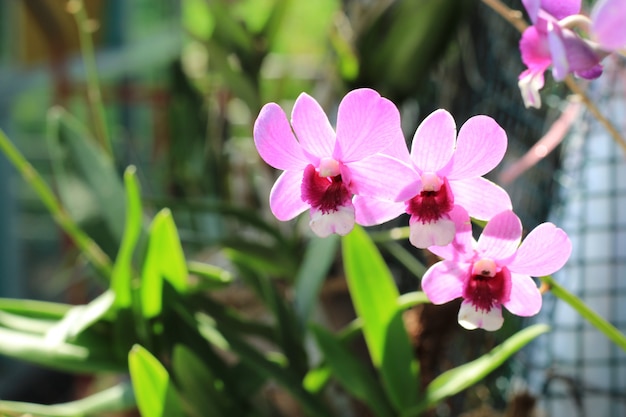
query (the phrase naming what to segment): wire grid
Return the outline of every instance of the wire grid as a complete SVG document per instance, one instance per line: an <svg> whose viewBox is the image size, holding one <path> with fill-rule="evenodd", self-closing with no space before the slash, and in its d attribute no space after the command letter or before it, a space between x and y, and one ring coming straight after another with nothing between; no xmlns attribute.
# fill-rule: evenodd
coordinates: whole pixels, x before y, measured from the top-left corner
<svg viewBox="0 0 626 417"><path fill-rule="evenodd" d="M555 277L571 292L578 296L590 307L622 331L626 331L626 156L607 131L586 111L575 125L564 152L563 168L560 176L562 205L555 214L555 222L567 232L573 242L573 253L568 263ZM552 330L549 334L537 340L534 347L529 380L534 389L540 393L547 415L555 417L610 416L626 416L626 353L611 342L566 304L548 295L544 299L544 308L537 321L550 323ZM590 84L590 95L603 113L608 116L623 134L626 129L626 59L605 59L605 72L601 78Z"/></svg>

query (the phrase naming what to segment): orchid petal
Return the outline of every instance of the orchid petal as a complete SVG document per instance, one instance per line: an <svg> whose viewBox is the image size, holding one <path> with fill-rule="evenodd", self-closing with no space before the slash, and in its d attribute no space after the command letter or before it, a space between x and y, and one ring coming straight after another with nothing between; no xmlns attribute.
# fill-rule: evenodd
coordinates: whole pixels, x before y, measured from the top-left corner
<svg viewBox="0 0 626 417"><path fill-rule="evenodd" d="M309 204L303 201L301 197L301 186L303 178L303 171L284 171L277 180L271 190L270 195L270 207L272 212L277 219L283 221L291 220L309 208Z"/></svg>
<svg viewBox="0 0 626 417"><path fill-rule="evenodd" d="M350 202L350 204L338 207L336 211L324 212L313 207L310 212L310 220L309 224L312 230L317 236L322 238L330 236L332 234L337 234L343 236L349 233L354 228L355 220L355 213L353 205Z"/></svg>
<svg viewBox="0 0 626 417"><path fill-rule="evenodd" d="M570 239L564 231L551 223L543 223L531 231L526 237L518 249L515 258L509 263L508 268L513 272L539 277L552 274L561 268L568 260L572 250L572 245Z"/></svg>
<svg viewBox="0 0 626 417"><path fill-rule="evenodd" d="M581 7L581 0L541 0L541 8L544 10L556 19L560 20L566 17L580 13Z"/></svg>
<svg viewBox="0 0 626 417"><path fill-rule="evenodd" d="M531 70L525 70L520 76L518 83L519 88L526 108L534 107L535 108L541 108L541 97L539 91L544 87L544 79L543 70L538 72L534 72Z"/></svg>
<svg viewBox="0 0 626 417"><path fill-rule="evenodd" d="M530 19L533 23L536 21L539 11L541 4L541 0L522 0L522 2L528 14Z"/></svg>
<svg viewBox="0 0 626 417"><path fill-rule="evenodd" d="M530 25L523 33L519 43L519 47L522 61L525 65L534 72L542 72L550 66L552 62L547 38L545 34L538 31L536 27Z"/></svg>
<svg viewBox="0 0 626 417"><path fill-rule="evenodd" d="M553 65L552 72L553 76L556 81L563 81L570 71L570 68L568 60L567 52L563 37L563 32L558 25L550 23L548 25L548 42Z"/></svg>
<svg viewBox="0 0 626 417"><path fill-rule="evenodd" d="M494 331L499 329L502 327L504 320L502 316L501 307L497 306L493 307L488 311L478 310L471 302L464 300L459 310L458 319L459 324L466 329L471 330L479 328L489 331Z"/></svg>
<svg viewBox="0 0 626 417"><path fill-rule="evenodd" d="M626 9L623 0L599 0L594 6L591 13L591 32L592 36L600 45L605 50L613 51L626 48L626 30L624 30L624 22L626 22Z"/></svg>
<svg viewBox="0 0 626 417"><path fill-rule="evenodd" d="M498 124L495 120L488 116L480 115L472 117L463 124L459 132L458 136L451 169L447 176L449 180L475 177L483 175L490 171L498 165L502 159L506 151L507 145L507 136L505 132Z"/></svg>
<svg viewBox="0 0 626 417"><path fill-rule="evenodd" d="M381 97L376 91L369 89L358 89L352 91L345 96L339 106L337 120L337 140L332 157L345 163L357 161L382 151L403 135L401 127L399 111L393 103L387 99Z"/></svg>
<svg viewBox="0 0 626 417"><path fill-rule="evenodd" d="M267 103L261 110L254 124L254 139L255 145L262 159L274 168L285 170L295 170L302 169L309 163L306 158L290 127L285 114L281 108L275 103Z"/></svg>
<svg viewBox="0 0 626 417"><path fill-rule="evenodd" d="M335 143L335 133L324 111L317 101L306 93L302 93L296 100L292 112L291 122L295 133L303 149L310 154L318 158L327 157L331 157Z"/></svg>
<svg viewBox="0 0 626 417"><path fill-rule="evenodd" d="M530 276L522 274L518 274L511 272L511 288L509 300L502 304L512 313L519 316L526 317L532 316L538 313L542 305L542 296L535 282Z"/></svg>
<svg viewBox="0 0 626 417"><path fill-rule="evenodd" d="M451 114L445 110L439 109L427 116L418 127L414 136L411 149L411 158L416 167L423 172L436 172L447 165L452 157L454 150L456 135L456 124Z"/></svg>
<svg viewBox="0 0 626 417"><path fill-rule="evenodd" d="M396 218L405 212L405 204L402 202L395 202L357 195L354 197L353 202L355 209L356 223L365 226L371 226L381 224Z"/></svg>
<svg viewBox="0 0 626 417"><path fill-rule="evenodd" d="M471 217L481 220L488 220L497 214L503 211L512 209L512 204L509 195L504 189L492 182L482 177L478 177L455 181L450 181L449 185L454 196L455 204L459 205L465 208Z"/></svg>
<svg viewBox="0 0 626 417"><path fill-rule="evenodd" d="M410 229L409 241L414 246L418 248L427 248L433 246L445 246L452 242L455 236L456 228L454 221L445 218L441 218L435 221L424 223L412 216L409 223Z"/></svg>
<svg viewBox="0 0 626 417"><path fill-rule="evenodd" d="M427 249L434 254L444 259L459 262L471 262L474 256L474 240L472 236L472 225L467 211L461 206L455 205L452 210L448 213L449 218L454 222L456 233L454 239L450 244L443 246L431 246Z"/></svg>
<svg viewBox="0 0 626 417"><path fill-rule="evenodd" d="M430 301L435 304L442 304L462 296L463 290L463 283L468 274L469 265L458 264L458 263L444 260L434 264L428 269L422 278L421 283L422 289L426 294Z"/></svg>
<svg viewBox="0 0 626 417"><path fill-rule="evenodd" d="M515 254L520 242L522 231L522 225L520 219L512 211L508 210L500 213L493 217L487 224L477 242L477 251L481 257L489 258L495 261L508 259Z"/></svg>
<svg viewBox="0 0 626 417"><path fill-rule="evenodd" d="M594 51L587 41L581 38L574 32L568 29L562 29L562 40L567 57L568 66L570 71L582 75L587 78L596 78L601 74L602 70L600 63L606 54L601 54Z"/></svg>
<svg viewBox="0 0 626 417"><path fill-rule="evenodd" d="M413 167L387 155L381 154L377 154L359 161L346 164L350 171L350 190L355 194L375 197L383 199L394 200L405 187L419 178Z"/></svg>

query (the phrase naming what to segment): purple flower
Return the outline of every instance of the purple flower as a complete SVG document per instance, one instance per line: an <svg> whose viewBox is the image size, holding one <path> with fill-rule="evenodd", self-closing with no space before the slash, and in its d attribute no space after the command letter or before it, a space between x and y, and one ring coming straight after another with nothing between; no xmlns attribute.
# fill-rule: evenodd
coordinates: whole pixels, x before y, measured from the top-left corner
<svg viewBox="0 0 626 417"><path fill-rule="evenodd" d="M344 235L351 231L355 222L355 209L352 202L353 194L374 195L390 199L398 193L402 178L412 171L410 167L388 155L379 153L396 142L404 143L399 113L394 104L371 89L358 89L347 94L339 105L335 132L319 104L311 97L303 92L297 99L292 110L291 127L281 107L274 103L266 104L261 110L254 127L254 140L258 151L263 160L273 167L284 171L277 180L270 193L270 207L273 214L281 221L290 220L310 208L310 226L315 234L322 237L335 233Z"/></svg>
<svg viewBox="0 0 626 417"><path fill-rule="evenodd" d="M380 224L406 212L410 215L410 242L419 249L435 245L446 245L454 239L456 228L451 216L463 206L462 212L478 219L487 220L501 211L511 209L511 200L503 189L481 176L492 170L503 158L507 145L506 133L492 118L481 115L470 118L461 128L457 138L455 120L446 110L440 109L429 115L416 130L409 156L407 148L398 146L391 147L384 152L412 165L413 169L403 180L403 188L392 202L366 196L356 196L354 202L357 212L356 218L358 223L364 225Z"/></svg>
<svg viewBox="0 0 626 417"><path fill-rule="evenodd" d="M593 79L599 77L602 72L601 60L608 54L597 48L590 42L581 38L572 30L568 26L567 20L573 16L577 16L580 10L580 0L523 0L524 5L533 24L525 30L519 44L522 61L528 68L520 74L518 83L526 107L541 107L541 101L539 91L544 86L544 78L543 74L551 65L553 77L558 81L562 81L570 73L586 79Z"/></svg>
<svg viewBox="0 0 626 417"><path fill-rule="evenodd" d="M511 211L505 211L493 217L486 226L477 243L472 237L471 225L460 215L453 218L458 224L457 237L449 246L428 248L443 259L426 272L422 280L422 288L433 303L441 304L460 297L464 298L458 316L459 324L468 329L482 328L490 331L499 329L503 323L501 307L505 307L512 313L519 316L533 316L540 310L542 303L541 295L531 276L545 276L553 273L563 266L571 254L571 243L565 232L550 223L543 223L530 232L519 246L523 227L518 217Z"/></svg>

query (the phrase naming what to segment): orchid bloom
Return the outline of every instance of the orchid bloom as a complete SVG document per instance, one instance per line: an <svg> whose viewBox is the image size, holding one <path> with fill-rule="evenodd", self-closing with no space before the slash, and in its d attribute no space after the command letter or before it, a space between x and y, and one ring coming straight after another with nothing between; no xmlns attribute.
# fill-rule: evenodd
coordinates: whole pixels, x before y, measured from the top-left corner
<svg viewBox="0 0 626 417"><path fill-rule="evenodd" d="M542 304L541 294L531 276L539 277L554 273L563 266L571 254L572 246L566 233L551 223L543 223L530 232L521 244L522 226L518 217L511 211L507 210L494 216L487 224L477 242L472 237L471 224L460 214L453 219L458 223L457 235L453 244L443 247L433 247L428 250L444 259L428 269L422 280L422 288L430 300L435 304L443 304L459 297L463 298L458 317L459 323L468 330L479 328L491 331L499 329L503 323L501 308L505 307L512 313L519 316L532 316L539 312Z"/></svg>
<svg viewBox="0 0 626 417"><path fill-rule="evenodd" d="M599 49L591 42L583 39L567 26L576 19L571 18L579 15L582 0L522 0L533 25L527 28L522 35L519 45L522 61L528 68L520 74L518 84L526 107L541 108L541 99L538 91L544 86L544 72L551 66L554 79L561 82L570 73L586 79L594 79L600 76L602 72L601 60L609 53Z"/></svg>
<svg viewBox="0 0 626 417"><path fill-rule="evenodd" d="M405 212L410 215L410 243L419 248L426 248L435 245L448 245L455 236L456 226L450 217L462 207L473 217L486 221L501 211L512 209L511 201L505 190L481 176L493 169L503 158L507 145L506 133L491 117L481 115L470 118L461 128L457 138L455 121L448 111L441 109L432 113L420 124L415 133L410 155L406 147L392 146L385 151L394 157L412 164L413 170L404 180L404 187L393 202L366 196L356 196L353 203L357 208L357 222L362 225L376 225L392 219Z"/></svg>
<svg viewBox="0 0 626 417"><path fill-rule="evenodd" d="M379 154L394 142L404 142L399 113L394 104L371 89L358 89L347 94L339 105L335 132L321 107L312 97L304 93L297 98L292 111L291 127L283 110L275 103L268 103L262 108L254 126L254 141L261 158L271 166L284 171L276 181L270 193L270 209L279 220L286 221L292 219L306 210L310 210L310 227L317 236L325 237L333 233L344 235L351 231L355 222L355 209L352 202L353 194L378 195L384 198L391 198L399 192L397 185L406 174L411 172L410 167L388 155Z"/></svg>

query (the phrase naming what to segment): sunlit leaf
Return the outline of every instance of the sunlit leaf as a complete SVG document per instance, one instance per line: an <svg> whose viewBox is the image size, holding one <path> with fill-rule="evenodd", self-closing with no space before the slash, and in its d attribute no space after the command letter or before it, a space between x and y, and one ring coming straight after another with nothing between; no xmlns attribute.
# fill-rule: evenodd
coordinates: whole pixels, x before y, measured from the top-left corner
<svg viewBox="0 0 626 417"><path fill-rule="evenodd" d="M347 282L355 309L363 324L363 332L373 363L380 372L388 395L397 410L404 410L416 404L418 397L418 367L404 325L398 302L399 294L393 278L380 253L365 231L358 226L353 231L343 238L343 256Z"/></svg>
<svg viewBox="0 0 626 417"><path fill-rule="evenodd" d="M11 415L46 417L86 417L98 413L109 412L107 413L126 411L135 408L135 397L130 383L120 383L120 384L75 401L51 405L47 405L31 403L10 401L0 401L0 415Z"/></svg>
<svg viewBox="0 0 626 417"><path fill-rule="evenodd" d="M140 191L140 187L136 177L136 167L130 166L126 171L124 175L124 180L126 192L126 218L123 236L120 247L115 262L111 279L111 288L115 294L115 305L120 308L125 308L130 306L132 302L131 289L131 282L133 274L133 268L132 264L133 254L142 229L142 208Z"/></svg>
<svg viewBox="0 0 626 417"><path fill-rule="evenodd" d="M183 413L178 395L174 388L167 371L161 363L148 351L140 345L134 345L129 354L128 361L132 384L134 390L138 408L142 417L159 417L182 416Z"/></svg>
<svg viewBox="0 0 626 417"><path fill-rule="evenodd" d="M150 229L148 247L143 269L140 289L142 310L145 317L154 317L160 314L162 307L163 280L167 280L175 290L182 293L186 291L188 286L187 279L188 273L185 258L178 234L171 213L168 209L163 209L155 216Z"/></svg>

